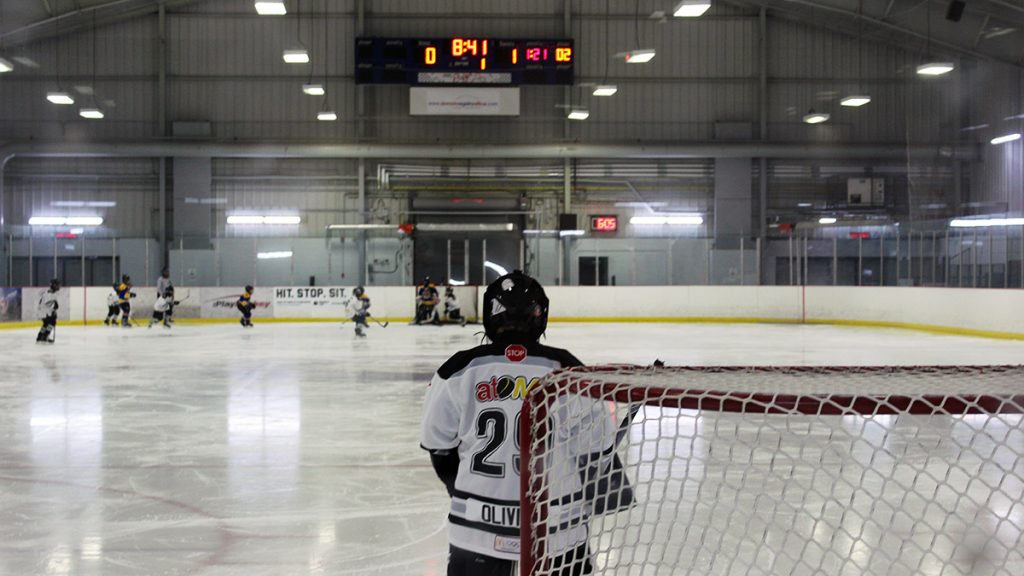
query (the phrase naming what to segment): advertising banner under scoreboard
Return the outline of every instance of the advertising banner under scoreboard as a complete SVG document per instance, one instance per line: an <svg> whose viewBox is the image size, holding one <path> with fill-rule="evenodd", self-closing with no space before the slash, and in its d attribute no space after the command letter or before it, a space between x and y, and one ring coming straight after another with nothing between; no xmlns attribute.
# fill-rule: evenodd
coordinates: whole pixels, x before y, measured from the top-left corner
<svg viewBox="0 0 1024 576"><path fill-rule="evenodd" d="M519 88L491 88L469 87L448 88L428 87L411 87L410 92L409 105L410 115L449 116L520 116L520 99Z"/></svg>

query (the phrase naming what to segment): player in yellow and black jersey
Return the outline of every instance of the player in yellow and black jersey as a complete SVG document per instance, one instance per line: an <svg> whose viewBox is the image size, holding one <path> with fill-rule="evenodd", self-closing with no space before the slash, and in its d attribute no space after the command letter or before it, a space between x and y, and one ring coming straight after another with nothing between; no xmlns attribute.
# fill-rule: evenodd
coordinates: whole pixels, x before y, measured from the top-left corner
<svg viewBox="0 0 1024 576"><path fill-rule="evenodd" d="M252 327L253 325L251 320L254 304L252 300L254 290L252 285L246 285L243 293L239 298L236 304L237 307L243 316L240 322L243 327Z"/></svg>
<svg viewBox="0 0 1024 576"><path fill-rule="evenodd" d="M131 301L136 295L132 290L133 285L129 275L123 275L120 284L117 285L116 290L118 305L122 313L121 320L121 326L127 328L131 327L130 321L131 309Z"/></svg>
<svg viewBox="0 0 1024 576"><path fill-rule="evenodd" d="M416 316L414 322L417 325L424 323L440 324L440 320L438 316L437 307L440 302L439 294L435 284L431 281L428 275L417 288L416 299Z"/></svg>

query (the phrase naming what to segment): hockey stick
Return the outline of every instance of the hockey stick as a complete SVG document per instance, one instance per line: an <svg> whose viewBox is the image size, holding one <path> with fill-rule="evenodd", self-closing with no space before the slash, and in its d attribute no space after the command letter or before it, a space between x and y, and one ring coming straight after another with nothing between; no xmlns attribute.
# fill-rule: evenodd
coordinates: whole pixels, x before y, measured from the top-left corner
<svg viewBox="0 0 1024 576"><path fill-rule="evenodd" d="M386 328L389 324L390 323L389 321L385 321L384 323L379 322L377 319L367 312L366 316L371 318L376 324L382 328Z"/></svg>

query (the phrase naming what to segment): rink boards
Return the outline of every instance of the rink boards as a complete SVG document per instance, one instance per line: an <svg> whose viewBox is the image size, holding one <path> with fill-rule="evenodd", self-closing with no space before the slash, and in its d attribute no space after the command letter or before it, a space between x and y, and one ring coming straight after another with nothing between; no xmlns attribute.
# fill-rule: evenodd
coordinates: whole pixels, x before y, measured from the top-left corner
<svg viewBox="0 0 1024 576"><path fill-rule="evenodd" d="M551 301L551 321L596 322L751 322L819 323L906 328L939 332L1024 340L1024 292L1015 290L890 287L711 286L635 286L569 287L553 286L546 289ZM328 321L346 318L345 303L354 287L328 286L324 287L257 287L254 296L257 319L282 321ZM241 289L233 287L178 287L177 298L182 301L175 311L176 318L216 322L239 317L235 305ZM109 287L72 287L61 290L59 319L64 322L97 323L106 316ZM414 317L415 287L384 286L367 288L372 303L371 312L378 320L409 321ZM10 304L7 322L36 322L36 303L43 288L1 289L12 303L11 293L20 291L20 316ZM478 322L483 291L476 286L454 287L466 317ZM133 302L133 317L149 317L156 295L153 287L139 287Z"/></svg>

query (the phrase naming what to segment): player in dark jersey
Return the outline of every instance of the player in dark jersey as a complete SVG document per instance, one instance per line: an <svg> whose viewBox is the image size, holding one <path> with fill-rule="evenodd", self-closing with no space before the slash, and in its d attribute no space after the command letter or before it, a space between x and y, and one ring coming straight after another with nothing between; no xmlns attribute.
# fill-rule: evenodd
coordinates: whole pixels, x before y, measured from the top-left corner
<svg viewBox="0 0 1024 576"><path fill-rule="evenodd" d="M441 323L436 309L440 301L439 294L435 284L431 280L429 276L424 278L424 282L417 287L416 304L416 317L414 323L418 325L427 322L437 325Z"/></svg>
<svg viewBox="0 0 1024 576"><path fill-rule="evenodd" d="M253 325L251 320L254 304L252 300L254 289L252 285L247 285L236 303L236 306L243 315L240 322L243 327L252 327Z"/></svg>
<svg viewBox="0 0 1024 576"><path fill-rule="evenodd" d="M452 499L449 517L449 576L484 576L513 574L520 553L518 444L514 435L523 397L531 386L555 369L582 365L570 352L538 343L546 328L549 302L540 284L517 270L496 280L485 291L483 324L490 343L458 353L442 365L432 379L426 395L420 445L429 452L435 470ZM560 548L554 576L578 576L592 573L585 518L578 518L571 528L562 532L564 546ZM611 416L607 417L611 434L604 430L598 446L582 441L588 455L608 451L615 439ZM605 418L596 402L596 419Z"/></svg>
<svg viewBox="0 0 1024 576"><path fill-rule="evenodd" d="M123 274L121 283L117 286L116 291L118 299L118 304L121 311L121 325L126 328L130 328L131 312L131 299L137 295L132 291L133 285L130 276Z"/></svg>

